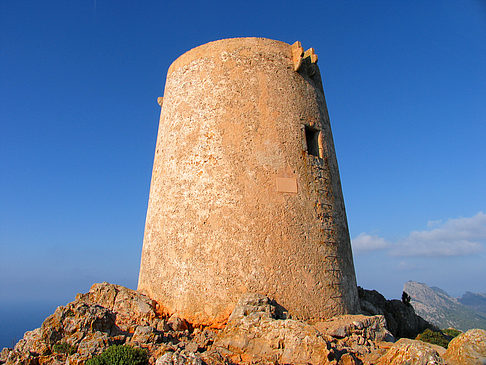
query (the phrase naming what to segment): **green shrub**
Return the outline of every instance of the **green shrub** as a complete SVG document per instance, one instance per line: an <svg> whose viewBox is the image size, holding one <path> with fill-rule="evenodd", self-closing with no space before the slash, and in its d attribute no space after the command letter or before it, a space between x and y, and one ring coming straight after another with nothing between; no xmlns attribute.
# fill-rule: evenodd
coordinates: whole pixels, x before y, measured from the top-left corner
<svg viewBox="0 0 486 365"><path fill-rule="evenodd" d="M69 343L64 342L60 342L55 344L52 346L52 351L56 353L64 353L70 355L74 354L76 351L76 347L68 344Z"/></svg>
<svg viewBox="0 0 486 365"><path fill-rule="evenodd" d="M452 339L454 337L443 333L442 331L435 331L428 329L426 329L426 330L417 336L416 339L425 342L441 346L445 348L447 348L449 343Z"/></svg>
<svg viewBox="0 0 486 365"><path fill-rule="evenodd" d="M147 353L144 349L136 348L126 345L115 345L109 347L100 355L94 357L90 359L86 363L86 365L148 365L148 360Z"/></svg>
<svg viewBox="0 0 486 365"><path fill-rule="evenodd" d="M444 334L451 337L451 339L456 337L462 333L461 331L453 328L446 328L448 329L443 329L442 332Z"/></svg>

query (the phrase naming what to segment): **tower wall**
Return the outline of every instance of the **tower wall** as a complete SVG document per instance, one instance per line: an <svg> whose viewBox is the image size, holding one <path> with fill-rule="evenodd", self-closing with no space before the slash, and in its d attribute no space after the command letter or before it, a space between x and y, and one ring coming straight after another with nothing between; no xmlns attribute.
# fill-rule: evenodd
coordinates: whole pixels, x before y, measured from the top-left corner
<svg viewBox="0 0 486 365"><path fill-rule="evenodd" d="M237 38L212 42L193 49L179 57L169 68L161 111L146 222L138 289L157 301L169 312L175 312L193 323L215 325L224 323L242 292L259 292L273 298L296 319L319 319L358 311L357 290L346 216L331 131L319 71L312 56L307 53L296 61L295 49L283 42L260 38Z"/></svg>

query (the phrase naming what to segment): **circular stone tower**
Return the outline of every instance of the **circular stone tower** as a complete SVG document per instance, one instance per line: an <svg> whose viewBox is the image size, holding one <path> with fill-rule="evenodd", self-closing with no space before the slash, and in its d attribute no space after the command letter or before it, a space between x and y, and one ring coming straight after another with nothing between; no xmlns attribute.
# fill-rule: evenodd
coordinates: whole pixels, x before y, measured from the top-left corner
<svg viewBox="0 0 486 365"><path fill-rule="evenodd" d="M256 292L270 296L295 319L315 320L358 311L357 289L346 216L333 140L316 55L312 48L304 53L299 41L292 45L263 38L237 38L216 41L197 47L180 56L169 68L164 97L159 99L161 111L146 222L138 289L157 301L168 313L175 313L195 324L218 326L225 322L243 292Z"/></svg>

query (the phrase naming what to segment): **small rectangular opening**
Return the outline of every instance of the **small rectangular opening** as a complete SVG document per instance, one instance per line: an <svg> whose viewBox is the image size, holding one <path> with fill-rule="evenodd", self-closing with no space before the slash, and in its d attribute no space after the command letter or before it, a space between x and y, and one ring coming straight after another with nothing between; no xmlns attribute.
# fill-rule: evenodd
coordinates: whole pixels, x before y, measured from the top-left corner
<svg viewBox="0 0 486 365"><path fill-rule="evenodd" d="M305 135L307 147L307 151L309 155L312 155L317 157L321 157L319 151L319 137L320 131L316 129L309 126L305 125Z"/></svg>

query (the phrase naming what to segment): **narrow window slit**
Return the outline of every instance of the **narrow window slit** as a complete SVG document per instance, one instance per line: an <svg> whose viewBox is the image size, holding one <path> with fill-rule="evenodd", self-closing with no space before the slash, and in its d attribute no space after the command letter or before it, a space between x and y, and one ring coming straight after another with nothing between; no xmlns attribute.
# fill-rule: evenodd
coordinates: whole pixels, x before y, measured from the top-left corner
<svg viewBox="0 0 486 365"><path fill-rule="evenodd" d="M321 153L320 155L319 140L320 131L316 129L306 125L305 128L305 136L307 147L307 151L309 155L311 155L322 158Z"/></svg>

